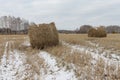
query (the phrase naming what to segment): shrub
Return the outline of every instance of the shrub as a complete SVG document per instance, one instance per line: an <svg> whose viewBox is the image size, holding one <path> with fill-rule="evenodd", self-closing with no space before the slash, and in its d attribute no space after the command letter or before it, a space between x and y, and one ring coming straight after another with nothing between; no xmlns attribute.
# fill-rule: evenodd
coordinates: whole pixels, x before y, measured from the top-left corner
<svg viewBox="0 0 120 80"><path fill-rule="evenodd" d="M88 32L88 37L107 37L107 34L104 28L105 27L98 27L97 29L93 28L91 28Z"/></svg>
<svg viewBox="0 0 120 80"><path fill-rule="evenodd" d="M53 22L49 24L40 24L38 25L34 24L30 26L29 31L30 42L33 49L34 48L43 49L45 47L57 45L59 43L58 34L55 24Z"/></svg>

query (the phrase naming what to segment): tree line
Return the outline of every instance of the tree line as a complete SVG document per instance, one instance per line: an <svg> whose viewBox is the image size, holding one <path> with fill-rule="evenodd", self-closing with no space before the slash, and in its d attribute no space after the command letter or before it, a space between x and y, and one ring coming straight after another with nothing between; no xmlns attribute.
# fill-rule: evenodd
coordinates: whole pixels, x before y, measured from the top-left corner
<svg viewBox="0 0 120 80"><path fill-rule="evenodd" d="M28 21L24 19L19 17L9 16L4 16L0 17L0 34L27 34L29 26L29 22Z"/></svg>
<svg viewBox="0 0 120 80"><path fill-rule="evenodd" d="M107 33L120 33L120 26L116 25L112 25L108 26L97 26L99 27L103 27ZM82 25L80 28L75 30L76 33L88 33L88 31L92 28L93 28L93 26L89 25ZM94 27L94 28L98 28L96 27Z"/></svg>
<svg viewBox="0 0 120 80"><path fill-rule="evenodd" d="M103 27L104 30L108 33L120 33L120 26L119 25L115 25L105 26L99 26L95 27L90 25L83 25L78 28L74 30L58 30L59 33L67 33L65 34L74 33L79 33L84 34L88 33L88 31L92 28Z"/></svg>
<svg viewBox="0 0 120 80"><path fill-rule="evenodd" d="M2 35L8 34L6 35L11 34L27 34L28 33L28 29L24 30L20 30L18 31L12 30L9 28L0 28L0 34L4 34Z"/></svg>

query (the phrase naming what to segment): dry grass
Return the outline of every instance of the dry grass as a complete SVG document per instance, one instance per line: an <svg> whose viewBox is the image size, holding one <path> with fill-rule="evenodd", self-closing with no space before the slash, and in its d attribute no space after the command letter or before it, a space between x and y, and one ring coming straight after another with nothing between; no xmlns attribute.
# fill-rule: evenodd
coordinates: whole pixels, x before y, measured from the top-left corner
<svg viewBox="0 0 120 80"><path fill-rule="evenodd" d="M118 51L120 52L120 44L119 46L120 42L120 34L110 34L105 38L88 38L88 40L94 43L99 44L99 46L104 47L106 49L108 49Z"/></svg>
<svg viewBox="0 0 120 80"><path fill-rule="evenodd" d="M0 35L0 59L2 55L3 55L6 42L11 41L15 42L14 48L18 48L20 44L24 42L26 36L27 38L27 35L26 35Z"/></svg>
<svg viewBox="0 0 120 80"><path fill-rule="evenodd" d="M71 49L66 46L61 45L63 44L59 44L59 45L51 47L45 49L45 51L49 51L48 52L53 54L54 55L58 57L62 57L63 55L68 53L70 50Z"/></svg>
<svg viewBox="0 0 120 80"><path fill-rule="evenodd" d="M61 41L64 41L69 43L74 44L86 45L85 41L88 39L87 34L59 34L59 37Z"/></svg>
<svg viewBox="0 0 120 80"><path fill-rule="evenodd" d="M83 53L75 51L71 54L70 53L66 55L64 55L64 61L68 62L66 63L71 63L78 67L83 68L89 65L90 65L91 61L92 58L90 54ZM76 71L76 73L77 73L77 72Z"/></svg>
<svg viewBox="0 0 120 80"><path fill-rule="evenodd" d="M120 65L109 65L109 61L107 65L105 62L105 61L100 58L97 62L96 64L92 64L91 61L92 60L94 60L91 55L84 52L83 53L76 51L71 51L73 50L69 47L65 46L61 44L59 44L59 45L51 47L45 49L43 49L47 51L58 58L58 62L63 65L61 67L66 66L67 69L74 69L75 72L79 80L85 80L83 79L92 80L119 80L120 78ZM59 36L60 40L65 41L72 44L82 45L85 46L92 47L91 45L86 42L86 41L90 41L94 43L98 43L101 45L99 46L104 46L106 48L110 49L111 47L117 50L120 50L120 34L110 34L105 38L91 38L87 37L87 34L59 34ZM0 46L0 50L3 50L4 53L5 42L10 41L14 41L15 43L13 44L15 44L14 48L18 49L23 52L26 53L27 57L27 62L32 65L34 71L38 73L39 74L40 67L37 66L40 64L42 64L42 68L43 66L45 69L44 60L40 59L37 54L34 53L39 53L41 51L37 49L33 49L29 46L18 46L21 45L26 39L27 35L2 35L1 34L0 39L1 37L0 44L4 44ZM70 64L74 64L75 68L74 68L68 65ZM33 62L37 62L37 64L35 63ZM115 70L118 69L117 71ZM82 75L82 79L81 77Z"/></svg>
<svg viewBox="0 0 120 80"><path fill-rule="evenodd" d="M44 60L38 56L38 53L41 51L37 49L33 49L29 46L22 45L27 39L28 41L28 36L26 35L0 35L1 40L0 41L0 60L1 58L4 53L5 46L6 42L13 42L13 44L9 43L11 44L9 44L7 49L11 51L16 49L23 53L25 53L26 59L27 62L25 62L31 66L31 67L26 70L29 71L34 71L30 73L33 75L35 75L36 72L39 76L40 75L40 71L43 67L46 71L46 66ZM28 77L33 80L33 77L31 76L32 77ZM8 53L7 56L10 56ZM27 80L26 78L25 80Z"/></svg>
<svg viewBox="0 0 120 80"><path fill-rule="evenodd" d="M47 51L52 54L52 55L57 57L58 59L59 64L60 62L60 66L65 67L67 68L65 69L69 69L67 70L72 69L74 68L69 65L70 64L74 64L76 69L74 69L75 73L78 77L82 74L81 71L82 73L82 69L83 69L87 66L91 64L90 62L92 58L90 54L83 53L76 51L71 50L71 48L67 46L61 45L62 44L59 45L54 47L48 48L45 50Z"/></svg>
<svg viewBox="0 0 120 80"><path fill-rule="evenodd" d="M63 61L59 62L62 63L64 67L65 65L65 63L70 64L74 64L76 69L74 69L74 70L76 74L79 79L96 80L104 80L102 79L111 80L119 80L120 78L119 74L117 73L120 73L120 69L119 65L109 65L109 63L106 64L103 59L100 58L96 63L97 64L93 64L92 65L91 60L94 60L91 56L90 54L82 53L76 51L72 51L72 52L71 54L71 49L66 46L60 45L55 47L49 48L47 48L47 51L53 55L61 59ZM60 40L68 42L68 43L80 45L91 47L92 46L85 41L90 41L94 43L99 43L101 47L102 46L105 46L103 47L109 48L111 44L111 42L115 41L115 42L114 45L117 50L120 50L120 48L118 44L115 44L115 43L119 43L120 45L120 38L117 37L120 36L120 34L109 34L107 38L91 38L87 37L87 34L60 34L59 37L60 35ZM67 69L72 68L68 66ZM115 72L116 70L116 68L118 68L117 72ZM82 76L83 78L79 77Z"/></svg>
<svg viewBox="0 0 120 80"><path fill-rule="evenodd" d="M119 74L120 72L120 67L119 63L118 65L115 65L114 62L112 66L112 64L110 65L108 64L110 64L108 60L108 63L104 63L106 62L101 58L97 58L99 59L94 61L96 61L96 64L91 63L92 61L93 60L94 60L90 54L88 53L83 52L83 53L73 50L75 51L72 51L69 47L62 45L60 45L55 47L49 48L47 48L47 51L52 54L52 55L57 57L59 61L58 62L62 64L59 66L65 67L66 65L66 69L70 69L68 70L72 69L74 70L76 75L78 78L78 79L82 80L80 79L85 80L83 79L92 80L105 80L103 79L110 80L119 80L120 78ZM70 64L74 64L74 67L71 67ZM117 72L116 70L117 68Z"/></svg>
<svg viewBox="0 0 120 80"><path fill-rule="evenodd" d="M108 36L104 38L91 38L86 35L88 34L59 34L60 40L65 41L72 44L75 44L79 45L79 44L84 46L93 47L91 45L86 42L86 41L90 41L94 43L98 44L102 47L105 47L107 49L111 49L112 48L116 50L119 50L120 52L120 34L108 34Z"/></svg>

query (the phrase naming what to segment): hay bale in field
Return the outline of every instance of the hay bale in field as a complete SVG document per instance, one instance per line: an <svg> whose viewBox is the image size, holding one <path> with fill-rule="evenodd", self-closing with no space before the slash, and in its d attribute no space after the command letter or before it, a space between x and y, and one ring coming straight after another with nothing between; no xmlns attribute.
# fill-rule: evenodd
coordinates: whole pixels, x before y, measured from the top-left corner
<svg viewBox="0 0 120 80"><path fill-rule="evenodd" d="M50 23L51 31L54 36L53 37L52 36L53 40L57 40L54 42L54 45L57 45L59 42L58 36L59 38L58 33L58 32L54 23L52 23L54 22Z"/></svg>
<svg viewBox="0 0 120 80"><path fill-rule="evenodd" d="M93 28L91 28L88 32L88 37L107 37L107 34L104 28L102 27L98 27L97 29Z"/></svg>
<svg viewBox="0 0 120 80"><path fill-rule="evenodd" d="M29 31L30 42L33 49L34 48L43 49L45 47L57 45L59 43L58 34L55 24L53 22L49 24L41 24L37 25L35 24L30 26Z"/></svg>
<svg viewBox="0 0 120 80"><path fill-rule="evenodd" d="M100 26L102 27L98 27L97 30L97 37L107 37L107 33L104 27Z"/></svg>
<svg viewBox="0 0 120 80"><path fill-rule="evenodd" d="M96 37L97 30L95 28L91 28L88 32L88 37Z"/></svg>

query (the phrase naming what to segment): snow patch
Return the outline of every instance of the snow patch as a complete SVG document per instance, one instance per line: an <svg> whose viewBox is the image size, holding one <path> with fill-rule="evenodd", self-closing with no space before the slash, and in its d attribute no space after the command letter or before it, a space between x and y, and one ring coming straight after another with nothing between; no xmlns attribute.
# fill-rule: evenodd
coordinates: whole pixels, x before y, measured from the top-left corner
<svg viewBox="0 0 120 80"><path fill-rule="evenodd" d="M102 58L107 64L109 60L110 64L117 64L120 63L120 56L117 56L116 54L110 54L110 51L106 50L103 51L102 53L99 51L99 47L95 49L92 49L92 48L88 48L84 46L81 46L81 45L73 45L68 43L70 43L62 42L64 46L65 45L71 48L71 49L73 49L74 51L78 51L82 53L83 52L84 53L85 52L85 53L91 54L94 60L93 60L92 63L95 63L98 59ZM95 61L94 61L95 60Z"/></svg>
<svg viewBox="0 0 120 80"><path fill-rule="evenodd" d="M35 71L32 71L31 66L32 65L27 64L26 58L25 54L20 52L21 51L15 50L11 51L10 45L12 45L11 42L6 42L5 49L3 56L1 60L0 67L0 80L21 80L30 79L35 75L37 74L33 72Z"/></svg>
<svg viewBox="0 0 120 80"><path fill-rule="evenodd" d="M50 57L52 56L48 53L46 52L40 52L39 56L43 58L44 59L47 66L47 73L44 72L44 68L42 71L41 69L42 79L43 80L77 80L74 72L72 71L66 71L65 68L61 68L57 66L57 63L54 57Z"/></svg>
<svg viewBox="0 0 120 80"><path fill-rule="evenodd" d="M29 40L28 42L27 40L23 42L22 45L27 46L29 47L30 45Z"/></svg>

